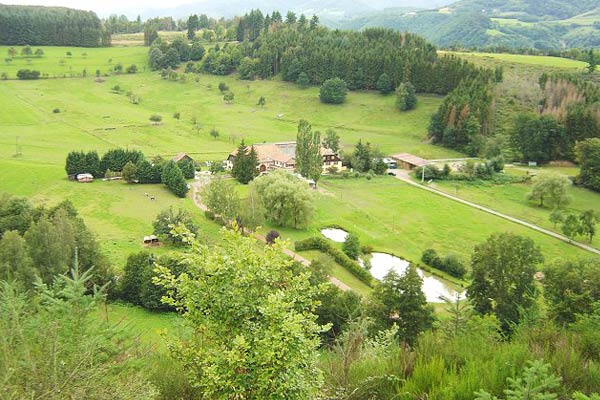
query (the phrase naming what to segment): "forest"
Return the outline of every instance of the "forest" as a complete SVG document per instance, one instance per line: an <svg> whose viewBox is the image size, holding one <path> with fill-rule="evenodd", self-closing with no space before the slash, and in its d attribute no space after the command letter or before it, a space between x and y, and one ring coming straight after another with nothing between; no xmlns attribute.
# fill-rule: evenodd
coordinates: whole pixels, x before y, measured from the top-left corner
<svg viewBox="0 0 600 400"><path fill-rule="evenodd" d="M473 78L481 73L480 69L469 63L452 56L438 57L434 46L417 36L385 29L369 29L362 32L333 31L318 25L318 19L309 21L302 15L297 21L294 13L289 13L284 22L279 14L263 16L259 10L254 10L239 20L236 36L243 41L237 45L228 43L223 46L218 45L208 51L197 70L220 75L227 75L237 70L243 79L269 78L280 73L284 80L297 82L301 75L311 84L321 84L328 79L337 78L344 80L350 90L375 89L381 76L386 73L394 88L404 82L412 82L417 92L447 94L458 85L461 80ZM180 38L168 44L161 39L156 39L149 50L149 62L152 69L175 68L181 62L190 61L189 48Z"/></svg>
<svg viewBox="0 0 600 400"><path fill-rule="evenodd" d="M67 8L6 5L0 4L0 45L34 45L96 47L110 45L110 34L104 31L100 20L94 12L77 10Z"/></svg>

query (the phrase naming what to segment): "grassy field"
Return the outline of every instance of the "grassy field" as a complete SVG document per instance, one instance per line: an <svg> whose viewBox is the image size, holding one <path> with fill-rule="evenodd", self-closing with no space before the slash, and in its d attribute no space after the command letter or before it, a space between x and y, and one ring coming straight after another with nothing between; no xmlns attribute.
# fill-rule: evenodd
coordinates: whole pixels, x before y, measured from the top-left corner
<svg viewBox="0 0 600 400"><path fill-rule="evenodd" d="M543 208L534 203L527 201L526 197L531 188L531 184L515 184L495 185L490 183L480 182L476 184L461 182L449 182L439 181L432 184L435 188L498 211L560 233L560 226L555 228L549 220L549 216L552 210L548 208ZM574 213L592 209L600 214L600 195L584 188L572 186L567 190L573 202L566 208ZM596 236L591 244L600 249L600 239ZM509 173L523 173L523 171L509 171ZM558 170L566 172L563 168ZM570 173L575 171L566 170Z"/></svg>
<svg viewBox="0 0 600 400"><path fill-rule="evenodd" d="M190 201L177 199L160 185L144 186L127 185L120 182L95 182L86 186L66 181L64 170L65 157L70 150L96 150L101 154L108 149L119 147L142 150L149 157L156 155L168 157L184 150L199 161L224 159L242 137L249 143L294 140L298 120L305 117L318 129L335 128L348 149L361 138L370 141L387 153L409 151L425 157L438 158L457 156L456 152L428 144L424 141L428 120L442 100L434 96L422 96L417 110L405 114L394 110L394 97L365 92L350 92L346 105L338 106L320 105L317 88L301 89L294 85L279 81L240 81L234 77L198 76L198 82L191 75L185 83L164 81L156 74L147 73L111 76L101 83L95 82L95 77L30 81L0 81L0 168L4 173L0 183L0 191L31 197L38 204L52 205L66 198L73 202L100 240L115 264L122 265L127 255L140 249L140 238L152 232L151 224L158 211L173 206L181 206L196 213L207 235L214 233L217 226L206 222ZM143 63L147 49L132 47L105 49L73 49L73 61L95 63L112 58L126 65L132 62ZM43 63L50 69L68 48L45 48L46 57L31 62ZM237 97L233 105L225 104L217 87L220 82L226 82ZM163 122L155 126L148 120L151 114L162 114ZM139 105L132 104L126 94L130 90L142 99ZM260 96L266 96L267 104L263 109L255 105ZM216 141L208 133L214 126L221 135ZM143 195L147 192L155 195L157 201L151 202ZM121 94L110 90L116 85L120 86ZM88 52L86 60L80 59L80 52ZM173 118L175 112L180 112L180 120ZM195 127L192 121L193 117L199 122Z"/></svg>
<svg viewBox="0 0 600 400"><path fill-rule="evenodd" d="M444 51L438 53L445 54L443 53L453 54L467 59L476 58L486 58L511 63L531 65L543 67L566 69L583 71L587 65L587 63L580 61L557 57L529 55L498 53L465 52L448 52Z"/></svg>
<svg viewBox="0 0 600 400"><path fill-rule="evenodd" d="M147 68L147 48L143 47L82 48L72 47L58 47L36 46L32 47L33 52L39 48L43 50L44 54L41 58L25 58L20 56L21 47L15 46L19 56L7 62L9 46L0 46L0 59L4 60L0 66L0 74L4 72L8 75L9 79L16 79L16 72L21 69L31 69L40 71L42 75L46 74L50 78L73 77L82 76L85 69L87 76L95 76L96 70L100 70L102 75L109 73L119 62L125 68L132 64L136 64L141 72ZM67 52L71 52L71 56L67 56Z"/></svg>
<svg viewBox="0 0 600 400"><path fill-rule="evenodd" d="M99 318L106 320L111 324L115 324L121 328L131 332L141 343L159 351L166 351L165 341L160 337L164 334L172 334L182 329L181 320L176 313L161 313L151 312L139 307L126 304L116 303L112 303L98 309Z"/></svg>
<svg viewBox="0 0 600 400"><path fill-rule="evenodd" d="M492 233L508 231L530 237L539 245L549 261L554 259L575 256L589 256L587 252L521 226L409 185L394 178L385 176L369 181L363 178L353 179L323 179L320 184L321 188L326 193L318 195L315 216L309 227L303 231L288 229L279 229L283 237L297 240L314 235L318 235L321 228L333 225L338 225L358 235L362 244L372 245L376 251L391 253L411 261L419 261L423 250L434 247L440 254L455 253L467 262L474 246L483 241Z"/></svg>

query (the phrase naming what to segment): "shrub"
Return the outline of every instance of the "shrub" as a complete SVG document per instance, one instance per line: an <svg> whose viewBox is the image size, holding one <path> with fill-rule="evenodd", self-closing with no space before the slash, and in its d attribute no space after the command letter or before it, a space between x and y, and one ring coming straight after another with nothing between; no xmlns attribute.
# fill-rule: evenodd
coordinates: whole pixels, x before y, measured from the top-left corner
<svg viewBox="0 0 600 400"><path fill-rule="evenodd" d="M465 266L456 255L450 254L444 258L442 262L443 270L449 274L455 277L459 278L463 278L467 271Z"/></svg>
<svg viewBox="0 0 600 400"><path fill-rule="evenodd" d="M353 260L357 260L360 254L360 244L359 240L357 236L352 234L349 234L343 244L342 248L345 254Z"/></svg>
<svg viewBox="0 0 600 400"><path fill-rule="evenodd" d="M126 72L129 74L133 74L137 73L138 69L136 65L134 64L133 64L128 67L127 66Z"/></svg>
<svg viewBox="0 0 600 400"><path fill-rule="evenodd" d="M434 249L426 249L422 254L421 261L425 264L432 267L437 268L441 265L441 260L437 253Z"/></svg>
<svg viewBox="0 0 600 400"><path fill-rule="evenodd" d="M274 244L275 240L280 237L280 233L274 230L270 230L266 235L266 243L270 245Z"/></svg>
<svg viewBox="0 0 600 400"><path fill-rule="evenodd" d="M351 259L343 252L330 243L326 239L319 237L313 237L295 242L295 251L319 250L330 255L336 262L347 270L360 280L370 286L373 286L373 279L370 273L359 265L357 262Z"/></svg>
<svg viewBox="0 0 600 400"><path fill-rule="evenodd" d="M173 226L182 225L189 231L194 234L198 232L198 227L194 222L190 213L184 210L180 209L176 212L171 208L164 210L157 215L156 219L153 223L154 230L153 233L168 242L175 244L182 244L182 238L172 234Z"/></svg>
<svg viewBox="0 0 600 400"><path fill-rule="evenodd" d="M362 245L361 248L361 253L367 255L372 253L374 249L373 248L371 245Z"/></svg>
<svg viewBox="0 0 600 400"><path fill-rule="evenodd" d="M206 210L205 213L205 217L210 220L215 220L216 216L214 212L210 210Z"/></svg>
<svg viewBox="0 0 600 400"><path fill-rule="evenodd" d="M17 75L18 79L23 80L34 80L39 79L40 75L40 71L25 69L20 69L17 73Z"/></svg>
<svg viewBox="0 0 600 400"><path fill-rule="evenodd" d="M176 112L173 114L173 118L179 120L180 118L180 112Z"/></svg>
<svg viewBox="0 0 600 400"><path fill-rule="evenodd" d="M155 114L154 114L150 116L149 120L155 123L158 123L162 121L162 116Z"/></svg>
<svg viewBox="0 0 600 400"><path fill-rule="evenodd" d="M223 93L229 91L229 88L227 84L223 82L220 82L218 86L219 89L221 93Z"/></svg>
<svg viewBox="0 0 600 400"><path fill-rule="evenodd" d="M56 114L60 113L60 109L59 108L55 108L54 110L53 108L53 113Z"/></svg>
<svg viewBox="0 0 600 400"><path fill-rule="evenodd" d="M445 272L454 277L462 279L467 271L465 266L458 257L452 254L447 255L444 259L440 258L437 253L434 249L426 249L422 254L421 261L425 264L429 266Z"/></svg>
<svg viewBox="0 0 600 400"><path fill-rule="evenodd" d="M339 78L332 78L334 79L329 79L324 82L320 89L320 98L321 102L325 103L336 104L340 104L344 102L347 94L348 89L345 81Z"/></svg>

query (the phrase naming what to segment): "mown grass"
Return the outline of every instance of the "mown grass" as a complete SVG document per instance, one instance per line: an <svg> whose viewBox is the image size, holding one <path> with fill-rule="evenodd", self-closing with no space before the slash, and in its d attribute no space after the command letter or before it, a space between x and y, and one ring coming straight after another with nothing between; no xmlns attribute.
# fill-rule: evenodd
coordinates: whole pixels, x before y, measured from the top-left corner
<svg viewBox="0 0 600 400"><path fill-rule="evenodd" d="M531 191L532 183L494 185L493 183L478 181L474 183L438 181L433 184L435 188L498 211L554 231L560 233L560 226L555 227L548 219L553 209L546 207L539 207L537 202L527 201L527 194ZM565 211L576 213L591 209L600 213L600 195L582 187L570 186L567 191L572 201ZM596 247L600 247L600 239L596 236L591 244ZM582 237L577 239L586 242ZM566 172L574 172L571 168ZM524 171L516 171L521 174ZM557 169L564 172L564 169Z"/></svg>
<svg viewBox="0 0 600 400"><path fill-rule="evenodd" d="M315 217L306 230L278 229L283 237L297 240L319 234L320 229L327 226L338 225L357 235L362 244L371 245L375 251L391 253L413 262L418 262L424 249L433 248L443 255L453 253L468 262L474 246L482 242L495 232L512 232L532 238L541 248L548 261L559 258L570 257L588 257L589 253L532 230L412 186L391 177L384 176L369 181L364 178L352 179L322 179L320 187L328 193L317 195Z"/></svg>
<svg viewBox="0 0 600 400"><path fill-rule="evenodd" d="M428 144L425 140L427 122L442 100L437 96L421 96L418 109L407 114L395 111L393 95L385 97L376 93L360 92L350 93L346 104L342 106L320 105L317 88L300 89L295 85L279 81L239 81L236 77L196 76L189 75L186 83L164 81L155 73L143 73L105 77L106 81L98 84L93 76L76 79L51 79L35 81L0 81L0 169L4 172L0 181L0 191L31 197L38 204L53 205L66 198L72 201L95 233L115 265L123 265L128 254L141 248L141 238L152 232L152 222L158 212L171 206L186 208L196 214L205 236L211 236L219 228L202 217L191 201L176 198L160 185L127 185L121 182L95 182L89 185L81 185L65 180L64 163L67 153L72 150L96 150L101 154L110 148L121 147L141 150L149 157L160 155L167 158L183 150L199 161L224 159L243 137L247 143L291 140L295 138L298 120L305 117L318 129L336 128L348 150L361 138L370 141L386 153L409 151L425 157L439 158L456 156L456 152ZM78 49L72 51L74 60L84 51L88 53L87 60L120 59L124 64L145 58L146 48ZM234 104L226 105L217 87L220 81L227 83L236 96ZM48 59L64 55L66 48L45 49ZM126 94L130 90L142 99L139 105L132 104ZM148 120L151 114L159 114L164 118L160 124L154 125ZM266 96L267 104L263 109L255 104L260 96ZM214 126L221 134L215 141L208 133ZM150 203L144 192L154 194L157 200ZM111 89L117 85L122 90L117 94ZM172 117L175 112L180 112L180 120ZM199 122L196 126L192 123L193 117Z"/></svg>
<svg viewBox="0 0 600 400"><path fill-rule="evenodd" d="M498 53L468 52L451 52L443 51L443 53L453 54L465 58L484 58L498 60L505 62L512 63L532 65L542 67L548 67L583 71L588 64L584 62L565 58L547 56L527 55L518 54Z"/></svg>
<svg viewBox="0 0 600 400"><path fill-rule="evenodd" d="M87 76L94 76L99 68L102 75L110 73L118 63L122 63L125 73L125 68L132 64L136 64L139 70L142 71L147 68L147 47L132 47L128 48L122 47L100 48L59 47L39 46L32 46L33 51L39 48L43 50L44 54L41 58L33 57L29 58L21 57L21 46L13 46L18 52L18 56L9 61L8 50L11 46L0 46L0 60L4 60L0 65L0 74L6 72L9 79L17 79L17 70L26 69L38 70L42 75L47 74L48 78L78 77L82 76L85 69ZM67 56L67 52L71 52L71 56Z"/></svg>

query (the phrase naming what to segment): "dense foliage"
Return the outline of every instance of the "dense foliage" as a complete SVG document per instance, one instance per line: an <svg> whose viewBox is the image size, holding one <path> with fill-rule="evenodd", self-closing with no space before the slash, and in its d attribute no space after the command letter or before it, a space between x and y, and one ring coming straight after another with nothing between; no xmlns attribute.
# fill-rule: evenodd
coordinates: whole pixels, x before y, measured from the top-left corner
<svg viewBox="0 0 600 400"><path fill-rule="evenodd" d="M306 269L299 273L292 271L292 260L281 253L282 245L266 246L264 251L256 251L256 241L243 237L238 231L225 231L219 245L210 247L197 243L193 244L192 252L183 256L188 269L186 273L177 276L165 268L159 266L160 279L155 280L169 291L168 303L182 311L185 323L200 335L184 335L175 340L171 340L170 347L173 356L181 362L194 386L207 398L284 399L299 399L314 398L322 383L322 374L317 365L320 327L313 312L316 303L314 299L323 290L318 286L311 285L308 279L310 272Z"/></svg>
<svg viewBox="0 0 600 400"><path fill-rule="evenodd" d="M511 233L493 234L486 242L476 246L472 256L472 282L467 291L467 295L477 312L483 314L492 314L497 317L504 332L510 332L519 322L523 317L522 313L534 304L537 293L534 281L534 275L538 267L543 261L543 256L531 239L518 236Z"/></svg>
<svg viewBox="0 0 600 400"><path fill-rule="evenodd" d="M284 171L273 171L254 180L251 185L251 190L255 190L261 199L264 206L265 214L265 219L273 223L277 226L299 228L306 227L309 223L312 217L314 210L314 197L307 183L295 176Z"/></svg>
<svg viewBox="0 0 600 400"><path fill-rule="evenodd" d="M143 375L136 360L141 349L132 336L115 322L109 323L109 319L99 318L98 311L104 303L103 293L97 291L88 295L88 288L91 282L89 273L80 274L75 268L69 276L62 275L56 276L51 285L38 285L33 293L21 290L16 284L0 281L0 313L3 317L0 321L0 377L2 383L2 397L9 399L38 399L59 400L67 398L84 398L102 400L125 398L134 400L153 399L157 392Z"/></svg>
<svg viewBox="0 0 600 400"><path fill-rule="evenodd" d="M438 57L434 47L421 38L412 34L383 29L368 29L362 32L334 31L312 24L303 28L301 24L291 23L280 23L264 16L258 10L239 20L241 44L216 45L208 51L197 66L195 70L220 75L228 75L237 69L242 79L268 78L281 73L284 80L298 83L303 86L310 83L320 85L330 79L338 78L344 81L348 89L376 89L390 91L401 83L410 81L418 92L447 94L464 79L472 79L480 73L474 65L452 56ZM175 43L167 43L160 39L156 39L148 52L151 69L174 68L187 59L188 48ZM177 38L178 43L186 41Z"/></svg>
<svg viewBox="0 0 600 400"><path fill-rule="evenodd" d="M355 261L338 248L325 239L320 237L313 237L295 242L294 246L296 251L319 250L329 255L340 265L346 269L360 280L370 286L373 285L373 279L369 271L363 268Z"/></svg>
<svg viewBox="0 0 600 400"><path fill-rule="evenodd" d="M456 256L452 254L449 254L443 258L440 257L434 249L426 249L422 254L421 261L426 265L440 270L446 272L452 276L462 279L467 272L467 269L463 262Z"/></svg>
<svg viewBox="0 0 600 400"><path fill-rule="evenodd" d="M38 276L44 283L51 283L56 275L65 274L77 264L81 272L92 270L90 283L101 285L111 282L113 278L112 270L106 257L101 253L99 244L69 201L65 201L50 209L35 208L27 200L7 195L1 195L0 203L0 280L15 280L30 289Z"/></svg>
<svg viewBox="0 0 600 400"><path fill-rule="evenodd" d="M110 37L103 30L101 22L94 12L55 7L22 6L12 5L0 5L0 45L27 45L98 47L106 44Z"/></svg>
<svg viewBox="0 0 600 400"><path fill-rule="evenodd" d="M580 163L581 169L578 179L584 186L596 191L600 191L600 138L596 138L594 139L590 139L579 143L576 149L577 153L577 157Z"/></svg>
<svg viewBox="0 0 600 400"><path fill-rule="evenodd" d="M544 96L540 101L537 110L537 114L529 113L524 113L516 115L511 135L511 146L522 161L534 161L542 163L554 160L576 160L576 153L575 149L577 142L600 136L600 116L596 104L600 99L600 90L598 86L572 75L555 75L549 76L543 73L539 81Z"/></svg>
<svg viewBox="0 0 600 400"><path fill-rule="evenodd" d="M481 73L476 79L465 79L447 96L435 115L431 119L429 134L435 143L439 143L445 146L462 151L472 156L478 155L482 149L485 136L489 133L493 115L491 107L493 103L492 79L491 72Z"/></svg>

